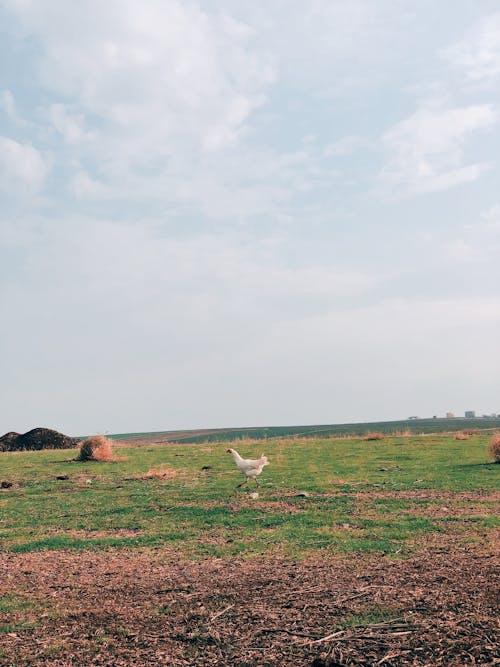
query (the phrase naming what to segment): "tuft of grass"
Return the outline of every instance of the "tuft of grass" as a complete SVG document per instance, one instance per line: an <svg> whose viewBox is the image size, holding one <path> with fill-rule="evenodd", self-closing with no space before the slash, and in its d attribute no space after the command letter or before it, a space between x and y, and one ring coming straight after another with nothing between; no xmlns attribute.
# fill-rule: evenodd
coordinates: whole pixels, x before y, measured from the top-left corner
<svg viewBox="0 0 500 667"><path fill-rule="evenodd" d="M493 434L490 440L488 450L490 455L496 463L500 463L500 432Z"/></svg>
<svg viewBox="0 0 500 667"><path fill-rule="evenodd" d="M342 620L341 627L344 629L349 629L364 628L373 625L377 625L389 622L394 619L395 613L393 610L376 605L371 607L367 607L364 613L348 616Z"/></svg>
<svg viewBox="0 0 500 667"><path fill-rule="evenodd" d="M113 460L112 445L111 440L101 435L96 435L88 438L81 443L79 455L77 460L82 461L95 461L108 462Z"/></svg>
<svg viewBox="0 0 500 667"><path fill-rule="evenodd" d="M383 433L379 431L368 431L363 438L363 440L368 441L379 441L384 440L385 437Z"/></svg>
<svg viewBox="0 0 500 667"><path fill-rule="evenodd" d="M23 622L8 624L0 624L0 635L3 634L15 633L26 630L31 630L37 626L36 622L27 621Z"/></svg>
<svg viewBox="0 0 500 667"><path fill-rule="evenodd" d="M20 611L32 608L33 604L30 600L18 595L11 594L9 595L0 596L0 614L9 614Z"/></svg>

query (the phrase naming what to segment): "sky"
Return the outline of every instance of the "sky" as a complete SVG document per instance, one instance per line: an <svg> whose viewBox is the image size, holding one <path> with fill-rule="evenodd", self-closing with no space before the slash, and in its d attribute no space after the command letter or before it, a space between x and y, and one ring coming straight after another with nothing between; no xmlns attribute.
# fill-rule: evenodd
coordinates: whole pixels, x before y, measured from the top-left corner
<svg viewBox="0 0 500 667"><path fill-rule="evenodd" d="M73 435L237 426L323 424L444 415L448 411L500 412L500 7L497 0L308 0L78 0L0 0L0 431L25 431L41 425Z"/></svg>

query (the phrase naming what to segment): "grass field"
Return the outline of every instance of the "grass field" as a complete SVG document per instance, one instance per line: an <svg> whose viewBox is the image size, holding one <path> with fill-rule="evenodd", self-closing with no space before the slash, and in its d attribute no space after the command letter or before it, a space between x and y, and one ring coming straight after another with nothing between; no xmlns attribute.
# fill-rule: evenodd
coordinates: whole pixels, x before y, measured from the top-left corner
<svg viewBox="0 0 500 667"><path fill-rule="evenodd" d="M241 477L223 443L166 446L117 444L113 463L75 462L77 450L1 453L0 492L0 666L164 665L337 667L341 665L440 665L444 667L499 664L494 636L498 621L495 593L500 466L488 461L486 434L456 440L452 435L392 436L376 442L354 439L285 439L262 442L243 440L233 443L243 456L254 457L264 449L271 462L261 475L259 497L252 500L253 483L236 490Z"/></svg>
<svg viewBox="0 0 500 667"><path fill-rule="evenodd" d="M319 438L349 436L362 436L368 432L381 432L388 435L396 433L409 432L415 434L447 433L460 430L500 430L500 417L454 418L436 418L422 418L391 421L336 424L283 426L208 429L154 432L150 433L126 433L109 436L121 440L138 441L145 439L158 442L197 443L226 442L238 439L270 439L294 437L314 437Z"/></svg>
<svg viewBox="0 0 500 667"><path fill-rule="evenodd" d="M271 462L261 476L263 487L257 500L252 500L246 491L254 482L239 490L234 490L241 477L224 445L116 448L118 460L111 463L75 463L75 451L51 451L2 454L2 477L15 485L0 494L0 537L2 550L25 551L45 549L153 546L169 545L190 558L204 555L237 556L279 552L298 557L323 549L329 552L374 551L399 554L414 547L420 537L437 531L478 536L497 524L494 504L487 493L498 489L500 466L488 463L486 436L473 436L461 442L451 436L390 437L376 443L359 440L280 440L266 443L265 450ZM258 455L263 444L242 441L236 445L244 456ZM450 509L440 511L446 491L457 494L444 502ZM148 470L167 474L148 477Z"/></svg>

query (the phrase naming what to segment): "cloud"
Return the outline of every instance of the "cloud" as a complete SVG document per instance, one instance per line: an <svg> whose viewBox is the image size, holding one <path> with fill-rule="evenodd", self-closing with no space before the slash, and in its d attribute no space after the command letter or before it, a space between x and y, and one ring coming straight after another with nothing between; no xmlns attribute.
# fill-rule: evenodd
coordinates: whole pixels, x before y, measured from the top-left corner
<svg viewBox="0 0 500 667"><path fill-rule="evenodd" d="M83 170L79 170L74 176L71 183L71 190L77 199L100 199L112 197L112 191L103 184L97 180L91 177L88 173Z"/></svg>
<svg viewBox="0 0 500 667"><path fill-rule="evenodd" d="M480 10L458 11L451 25L441 4L427 1L421 11L407 0L290 1L174 0L81 0L1 0L6 50L14 54L0 98L4 123L0 173L6 189L22 195L0 209L2 309L17 326L0 329L1 347L5 352L3 414L56 425L70 432L93 430L394 417L424 411L421 403L464 390L485 399L496 391L490 362L498 345L498 237L496 136L497 94L470 96L479 86L462 86L457 94L436 53ZM393 195L451 191L458 196L398 198L373 197L376 185Z"/></svg>
<svg viewBox="0 0 500 667"><path fill-rule="evenodd" d="M491 82L500 76L500 13L495 13L480 20L468 33L464 39L452 46L442 51L442 56L452 65L460 70L468 81L472 83Z"/></svg>
<svg viewBox="0 0 500 667"><path fill-rule="evenodd" d="M44 84L56 94L69 98L88 114L111 124L115 140L125 141L129 159L138 159L140 152L147 149L167 157L178 144L179 137L189 137L205 150L218 150L235 142L251 112L263 103L266 87L272 79L272 69L266 57L253 52L250 46L252 31L248 26L224 15L210 14L193 4L169 0L154 0L139 4L131 0L102 3L90 0L79 3L78 8L71 8L63 1L18 2L11 0L7 4L26 32L34 37L40 45L39 71ZM61 119L61 107L54 107L60 122L64 120L67 135L67 118Z"/></svg>
<svg viewBox="0 0 500 667"><path fill-rule="evenodd" d="M383 140L388 156L388 160L381 174L383 183L391 190L415 194L445 190L461 184L476 181L488 165L484 163L464 164L464 147L471 134L489 129L497 122L497 115L492 106L484 104L464 107L446 108L431 106L423 106L384 135Z"/></svg>
<svg viewBox="0 0 500 667"><path fill-rule="evenodd" d="M483 225L487 230L492 232L496 232L500 231L500 204L495 204L487 210L482 213L481 218L484 222Z"/></svg>
<svg viewBox="0 0 500 667"><path fill-rule="evenodd" d="M67 190L81 201L105 197L109 202L125 200L139 211L143 205L185 209L232 216L237 208L236 191L242 195L239 210L261 208L255 186L235 185L237 175L252 171L247 163L253 156L243 148L253 114L265 104L267 93L275 75L272 61L266 49L256 49L254 28L224 12L210 12L196 4L170 0L151 0L139 4L131 0L100 3L95 0L83 0L75 10L62 0L23 1L7 0L6 4L22 32L37 45L37 75L50 100L43 111L53 133L39 127L39 133L51 140L61 181L66 182ZM262 200L269 201L264 187Z"/></svg>
<svg viewBox="0 0 500 667"><path fill-rule="evenodd" d="M85 137L86 132L84 126L85 121L83 113L72 113L70 109L65 105L61 104L51 104L48 108L48 116L55 129L61 134L67 144L76 144L82 141Z"/></svg>
<svg viewBox="0 0 500 667"><path fill-rule="evenodd" d="M39 151L28 143L20 143L7 137L0 136L0 187L7 192L13 190L17 192L21 192L26 188L32 192L37 192L42 188L49 169L47 162Z"/></svg>

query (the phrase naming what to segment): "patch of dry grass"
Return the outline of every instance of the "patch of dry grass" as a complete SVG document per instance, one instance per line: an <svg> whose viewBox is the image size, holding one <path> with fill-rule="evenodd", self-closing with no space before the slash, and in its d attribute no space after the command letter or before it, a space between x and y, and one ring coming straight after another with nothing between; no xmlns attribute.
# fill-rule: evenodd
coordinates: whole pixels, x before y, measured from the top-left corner
<svg viewBox="0 0 500 667"><path fill-rule="evenodd" d="M455 435L455 440L467 440L469 436L467 433L463 432L457 432Z"/></svg>
<svg viewBox="0 0 500 667"><path fill-rule="evenodd" d="M368 432L364 435L363 440L368 441L379 441L384 440L385 436L382 432L371 431L369 432Z"/></svg>
<svg viewBox="0 0 500 667"><path fill-rule="evenodd" d="M88 438L81 443L79 455L77 460L82 461L97 461L106 462L113 461L112 443L111 440L102 435L96 435Z"/></svg>
<svg viewBox="0 0 500 667"><path fill-rule="evenodd" d="M500 432L493 434L490 440L488 449L489 453L496 463L500 463Z"/></svg>
<svg viewBox="0 0 500 667"><path fill-rule="evenodd" d="M148 470L142 477L146 479L155 479L164 480L164 481L173 479L177 477L180 471L175 469L169 464L165 463L153 467Z"/></svg>

